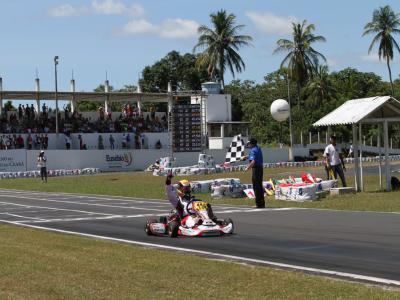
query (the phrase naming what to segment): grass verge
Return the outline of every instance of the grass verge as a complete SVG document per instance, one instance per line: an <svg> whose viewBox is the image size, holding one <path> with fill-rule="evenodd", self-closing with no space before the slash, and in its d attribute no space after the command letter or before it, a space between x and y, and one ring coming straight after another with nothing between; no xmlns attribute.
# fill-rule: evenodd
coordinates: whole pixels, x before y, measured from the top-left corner
<svg viewBox="0 0 400 300"><path fill-rule="evenodd" d="M42 184L39 179L26 179L0 180L0 188L19 189L26 190L52 192L67 192L72 193L95 194L161 199L165 199L164 186L165 177L153 177L150 173L136 172L134 173L110 173L93 176L62 177L50 178L48 184ZM375 192L378 188L378 181L377 176L367 175L364 178L365 185L369 192L337 197L329 197L325 198L320 201L301 203L284 201L276 201L271 197L267 199L267 204L271 207L296 207L350 210L373 211L400 212L400 192L387 193L383 192ZM188 177L191 180L201 180L228 177L240 178L242 182L251 183L250 172L235 172L231 173L193 176ZM215 204L254 205L254 201L246 199L234 199L230 198L214 199L208 194L197 194L198 197ZM267 179L273 176L279 178L284 177L284 173L297 175L301 172L297 169L274 169L266 171L264 178ZM354 183L353 178L348 176L349 185ZM318 169L310 169L313 173Z"/></svg>
<svg viewBox="0 0 400 300"><path fill-rule="evenodd" d="M180 299L267 299L399 299L400 292L386 290L376 287L349 283L295 272L283 271L262 267L248 266L220 261L210 260L192 255L186 255L116 243L5 225L0 225L0 259L1 263L0 282L0 299Z"/></svg>

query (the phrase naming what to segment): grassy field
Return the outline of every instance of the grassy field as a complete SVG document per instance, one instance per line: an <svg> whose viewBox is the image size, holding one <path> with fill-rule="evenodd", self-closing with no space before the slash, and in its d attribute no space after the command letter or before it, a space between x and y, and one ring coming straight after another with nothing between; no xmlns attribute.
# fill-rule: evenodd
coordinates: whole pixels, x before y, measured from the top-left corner
<svg viewBox="0 0 400 300"><path fill-rule="evenodd" d="M192 298L201 299L372 299L400 299L400 291L391 291L365 285L348 283L295 272L284 271L261 267L257 267L212 260L200 257L115 243L10 226L0 225L0 299L188 299Z"/></svg>
<svg viewBox="0 0 400 300"><path fill-rule="evenodd" d="M91 176L62 177L50 178L48 184L42 184L39 179L24 179L0 180L0 188L20 189L38 191L112 195L160 199L165 199L164 186L165 177L153 177L150 173L136 172L134 173L110 173ZM337 197L328 197L318 201L307 203L301 203L282 201L277 201L272 198L268 198L267 205L271 207L295 207L316 208L350 210L356 210L400 212L400 192L387 193L383 192L375 192L378 188L378 177L369 175L371 176L365 176L365 185L368 192L360 193L356 195L352 195ZM226 177L231 177L240 178L243 183L251 183L250 172L232 172L234 173L214 174L210 175L190 176L189 180L201 180ZM208 194L197 194L198 197L215 204L254 205L254 201L246 199L233 199L229 198L219 199L214 199ZM284 168L267 170L264 179L272 177L278 178L287 177L287 174L298 174L302 171L298 169L287 169ZM348 176L349 185L354 183L353 177ZM309 171L314 172L321 168L309 168ZM174 179L179 181L179 176Z"/></svg>

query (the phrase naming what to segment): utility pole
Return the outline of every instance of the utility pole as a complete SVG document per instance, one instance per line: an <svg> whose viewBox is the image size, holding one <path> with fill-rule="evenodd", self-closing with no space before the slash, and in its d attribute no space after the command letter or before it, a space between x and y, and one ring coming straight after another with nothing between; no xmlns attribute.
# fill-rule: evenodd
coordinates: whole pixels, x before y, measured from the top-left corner
<svg viewBox="0 0 400 300"><path fill-rule="evenodd" d="M57 56L54 57L55 76L55 92L56 110L56 114L55 118L56 124L56 130L57 138L59 133L59 129L58 110L58 93L57 76L57 68L59 57Z"/></svg>

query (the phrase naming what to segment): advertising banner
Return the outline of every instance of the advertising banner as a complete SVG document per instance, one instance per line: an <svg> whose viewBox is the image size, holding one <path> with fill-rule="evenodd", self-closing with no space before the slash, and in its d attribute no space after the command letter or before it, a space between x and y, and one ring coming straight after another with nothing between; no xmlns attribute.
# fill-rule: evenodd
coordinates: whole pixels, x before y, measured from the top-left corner
<svg viewBox="0 0 400 300"><path fill-rule="evenodd" d="M103 165L101 168L105 171L110 170L114 171L123 170L133 170L133 151L132 151L126 150L128 151L102 151L103 153Z"/></svg>
<svg viewBox="0 0 400 300"><path fill-rule="evenodd" d="M26 151L24 150L3 150L1 151L0 152L0 172L15 172L26 171Z"/></svg>

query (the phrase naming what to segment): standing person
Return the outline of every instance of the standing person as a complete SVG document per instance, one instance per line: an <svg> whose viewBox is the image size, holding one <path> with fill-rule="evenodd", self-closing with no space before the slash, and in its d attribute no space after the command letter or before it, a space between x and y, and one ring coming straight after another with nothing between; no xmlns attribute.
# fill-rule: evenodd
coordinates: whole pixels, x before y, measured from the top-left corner
<svg viewBox="0 0 400 300"><path fill-rule="evenodd" d="M99 150L103 150L104 148L103 139L102 135L99 135L98 138L98 148Z"/></svg>
<svg viewBox="0 0 400 300"><path fill-rule="evenodd" d="M353 157L354 153L354 148L352 144L350 144L348 155L347 157L349 158Z"/></svg>
<svg viewBox="0 0 400 300"><path fill-rule="evenodd" d="M45 150L49 149L48 148L49 139L47 134L45 134L43 138L43 145Z"/></svg>
<svg viewBox="0 0 400 300"><path fill-rule="evenodd" d="M71 146L71 139L67 133L65 136L65 138L66 150L70 150Z"/></svg>
<svg viewBox="0 0 400 300"><path fill-rule="evenodd" d="M336 137L332 135L330 138L330 144L326 147L324 152L324 156L326 160L326 167L328 171L332 170L334 178L337 179L338 174L340 176L343 188L347 186L345 177L344 172L346 169L343 157L341 148L336 144Z"/></svg>
<svg viewBox="0 0 400 300"><path fill-rule="evenodd" d="M129 149L130 149L130 146L131 138L129 133L127 133L126 138L126 148Z"/></svg>
<svg viewBox="0 0 400 300"><path fill-rule="evenodd" d="M28 146L28 150L32 150L33 139L31 135L32 134L29 134L27 140Z"/></svg>
<svg viewBox="0 0 400 300"><path fill-rule="evenodd" d="M114 149L115 147L114 142L115 144L115 140L114 137L111 135L113 134L110 134L109 141L110 145L110 149Z"/></svg>
<svg viewBox="0 0 400 300"><path fill-rule="evenodd" d="M42 183L45 182L47 183L47 170L46 165L47 159L44 154L44 151L42 150L39 155L37 159L37 165L40 169L40 172Z"/></svg>
<svg viewBox="0 0 400 300"><path fill-rule="evenodd" d="M263 182L263 157L261 149L257 144L257 139L252 138L247 142L246 147L250 148L250 152L248 157L249 163L246 168L245 171L252 169L252 181L256 204L255 208L265 208L264 190L262 180Z"/></svg>

